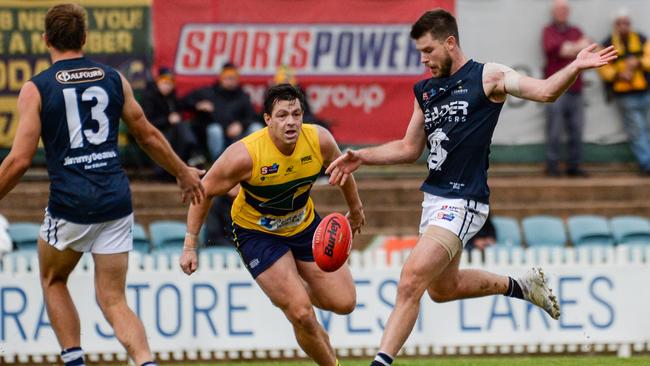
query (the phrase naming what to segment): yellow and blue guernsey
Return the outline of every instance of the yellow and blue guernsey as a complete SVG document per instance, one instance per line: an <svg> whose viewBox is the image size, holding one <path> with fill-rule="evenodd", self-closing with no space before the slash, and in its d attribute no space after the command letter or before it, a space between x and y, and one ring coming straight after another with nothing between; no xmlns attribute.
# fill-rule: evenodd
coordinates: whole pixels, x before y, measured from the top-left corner
<svg viewBox="0 0 650 366"><path fill-rule="evenodd" d="M281 153L271 139L267 127L241 139L253 161L251 179L241 183L241 189L233 204L231 213L234 224L245 229L255 230L281 236L292 236L301 232L313 222L315 215L313 202L310 196L311 187L320 174L323 164L317 128L313 125L303 124L293 153L288 156Z"/></svg>

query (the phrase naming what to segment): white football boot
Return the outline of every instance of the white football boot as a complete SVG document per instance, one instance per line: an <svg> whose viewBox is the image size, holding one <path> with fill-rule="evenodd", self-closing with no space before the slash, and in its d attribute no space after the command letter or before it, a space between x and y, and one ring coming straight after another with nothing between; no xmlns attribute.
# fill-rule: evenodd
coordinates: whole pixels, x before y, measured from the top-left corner
<svg viewBox="0 0 650 366"><path fill-rule="evenodd" d="M547 285L544 273L540 267L534 267L530 270L517 280L517 281L521 288L525 299L531 303L538 306L543 309L554 319L559 319L560 315L560 307L556 297Z"/></svg>

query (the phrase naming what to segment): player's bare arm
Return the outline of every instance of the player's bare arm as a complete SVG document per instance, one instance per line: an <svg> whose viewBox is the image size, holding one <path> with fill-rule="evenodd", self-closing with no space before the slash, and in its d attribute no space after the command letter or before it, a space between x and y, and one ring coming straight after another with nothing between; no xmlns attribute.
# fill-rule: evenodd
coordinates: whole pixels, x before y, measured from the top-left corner
<svg viewBox="0 0 650 366"><path fill-rule="evenodd" d="M204 177L202 181L206 196L204 200L197 204L192 203L189 208L187 220L187 233L185 239L183 251L180 261L180 265L183 271L190 276L198 267L198 257L196 251L198 244L198 237L202 224L205 220L212 202L213 197L227 194L241 182L250 179L251 175L253 162L244 144L240 140L228 147L215 163L212 166Z"/></svg>
<svg viewBox="0 0 650 366"><path fill-rule="evenodd" d="M363 210L362 204L354 178L352 174L340 188L343 194L349 208L348 219L350 223L353 235L358 232L361 232L361 226L365 224L365 216ZM324 160L323 165L327 167L342 154L334 138L329 131L322 127L317 126L321 152Z"/></svg>
<svg viewBox="0 0 650 366"><path fill-rule="evenodd" d="M189 199L192 203L197 203L204 199L205 193L200 178L205 172L188 166L175 154L164 135L147 120L141 107L135 100L131 86L124 77L120 75L122 83L124 98L124 105L122 113L122 118L125 122L130 132L139 144L152 159L170 173L176 177L182 193L182 200L185 204Z"/></svg>
<svg viewBox="0 0 650 366"><path fill-rule="evenodd" d="M601 67L617 58L617 51L611 46L597 51L597 44L592 44L579 52L574 61L556 73L545 79L538 79L522 75L504 65L493 63L486 63L483 74L483 84L486 95L494 102L503 102L507 94L538 102L553 102L573 84L580 72L588 69Z"/></svg>
<svg viewBox="0 0 650 366"><path fill-rule="evenodd" d="M41 101L39 92L34 83L28 81L21 89L18 99L18 105L19 122L11 150L0 166L0 200L15 186L31 164L32 159L36 151L41 132L40 109Z"/></svg>
<svg viewBox="0 0 650 366"><path fill-rule="evenodd" d="M424 116L423 112L414 98L414 109L404 137L402 139L389 142L378 146L361 149L357 151L349 150L338 158L327 168L326 173L330 175L329 184L339 184L343 186L351 173L358 169L362 164L373 165L388 165L415 162L421 155L425 145L426 138L423 126L424 122Z"/></svg>

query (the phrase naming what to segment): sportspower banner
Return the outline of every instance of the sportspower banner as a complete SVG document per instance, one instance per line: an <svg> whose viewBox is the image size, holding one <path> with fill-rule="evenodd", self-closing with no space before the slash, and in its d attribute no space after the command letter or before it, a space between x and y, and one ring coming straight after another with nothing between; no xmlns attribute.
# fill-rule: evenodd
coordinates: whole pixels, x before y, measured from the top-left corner
<svg viewBox="0 0 650 366"><path fill-rule="evenodd" d="M42 38L44 19L48 8L62 2L57 0L38 0L32 1L2 0L0 5L0 148L11 147L18 121L16 101L21 86L32 77L50 66L50 58ZM113 1L87 0L78 1L87 11L89 30L84 50L87 55L100 62L108 64L122 72L135 88L143 88L150 44L150 0L117 0Z"/></svg>
<svg viewBox="0 0 650 366"><path fill-rule="evenodd" d="M411 25L424 11L440 6L453 10L458 19L461 45L467 56L481 62L496 62L511 66L521 73L540 78L545 63L541 43L542 28L550 21L550 1L528 0L448 0L444 1L318 0L289 1L166 0L153 2L155 64L176 68L181 94L214 82L223 63L230 60L241 66L244 84L259 109L264 92L278 65L288 65L294 69L315 113L321 118L331 122L333 133L339 142L351 144L378 143L403 136L413 109L412 87L415 81L429 77L408 35ZM614 14L622 7L628 7L635 28L650 36L650 25L642 15L650 13L650 3L636 0L584 0L571 2L571 22L577 25L595 42L600 42L611 31ZM510 97L504 108L492 142L501 145L538 144L545 141L545 105ZM594 70L585 73L585 142L604 144L617 143L627 140L614 104L605 102L602 83Z"/></svg>
<svg viewBox="0 0 650 366"><path fill-rule="evenodd" d="M230 61L239 66L247 90L258 107L262 104L264 93L279 66L287 66L296 73L299 85L305 90L313 111L319 118L329 121L335 136L343 143L377 143L402 135L413 107L412 84L426 76L419 54L409 36L411 23L425 11L439 6L453 11L455 0L420 0L396 1L358 0L354 1L336 0L275 1L257 0L241 1L219 0L168 0L154 1L153 10L155 63L160 66L173 67L177 74L178 90L181 95L193 89L213 83L224 63Z"/></svg>
<svg viewBox="0 0 650 366"><path fill-rule="evenodd" d="M538 250L506 247L503 252L488 251L484 264L476 265L462 263L460 267L481 269L518 277L533 265L542 265L563 310L560 320L554 321L540 309L524 301L498 296L436 304L425 295L422 300L421 312L405 348L419 347L422 353L450 352L464 346L468 353L479 353L494 346L503 353L528 351L543 352L551 348L555 351L615 351L622 343L641 351L650 343L650 319L647 315L650 304L650 292L644 290L650 277L650 248L609 248L599 247L571 249L545 247ZM223 258L221 253L201 256L199 271L187 277L178 266L178 257L146 257L139 259L132 253L126 291L129 304L144 323L152 351L189 357L216 352L238 359L248 352L263 352L257 357L268 357L290 349L290 355L298 348L289 323L279 309L275 308L240 263L234 251ZM352 252L351 269L357 292L357 307L350 315L341 316L316 309L317 318L328 332L333 346L341 352L360 355L378 346L388 317L393 307L401 268L406 257L396 252L389 265L385 252ZM60 351L44 307L35 257L26 261L23 255L16 253L3 259L0 278L0 362L40 355L56 355ZM95 301L91 260L87 253L69 280L72 296L78 308L81 321L82 345L88 354L125 354L110 327L103 318ZM477 251L471 258L481 257Z"/></svg>

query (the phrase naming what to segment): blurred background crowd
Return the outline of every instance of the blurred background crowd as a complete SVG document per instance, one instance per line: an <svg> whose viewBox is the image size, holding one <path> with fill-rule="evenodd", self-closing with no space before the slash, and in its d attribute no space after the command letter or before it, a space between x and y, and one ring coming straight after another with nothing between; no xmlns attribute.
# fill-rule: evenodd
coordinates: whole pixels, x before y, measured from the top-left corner
<svg viewBox="0 0 650 366"><path fill-rule="evenodd" d="M586 44L614 45L620 54L617 62L584 75L556 102L541 106L510 97L494 137L492 160L494 167L513 167L513 176L573 177L583 179L603 178L603 174L650 176L650 43L644 15L650 13L650 4L632 1L501 0L488 3L472 0L450 0L412 3L409 11L398 16L390 10L402 7L399 1L384 5L387 11L343 14L326 13L327 5L294 4L296 14L301 14L300 22L283 19L280 11L253 11L244 4L132 0L105 7L88 6L90 31L87 52L93 57L120 69L132 82L148 119L165 135L178 155L191 166L209 167L231 143L265 126L260 105L265 89L280 82L299 86L308 97L304 120L329 128L343 147L365 145L400 138L407 123L412 83L427 76L405 32L417 13L432 6L443 6L455 10L463 36L461 47L482 62L500 62L532 76L545 77L567 65ZM3 154L8 151L17 119L12 104L22 82L48 65L44 47L38 43L39 17L47 6L0 4L3 60L0 64L0 121L5 122L0 138ZM122 156L134 180L169 182L173 178L145 158L124 130ZM210 244L227 245L230 240L229 225L230 199L216 198L208 220L206 237ZM523 214L500 206L494 201L495 214L520 218L534 214L555 214L565 219L572 214L600 214L604 211L578 212L543 210ZM35 215L14 213L9 202L0 211L15 222ZM630 214L646 215L645 209L614 211L608 209L608 216ZM399 178L401 173L390 173L379 178ZM367 26L368 20L385 26ZM336 25L335 17L349 25ZM408 171L403 178L419 176ZM42 156L34 161L37 170Z"/></svg>

